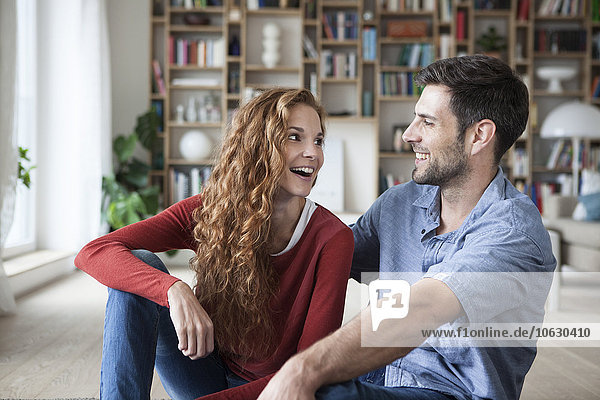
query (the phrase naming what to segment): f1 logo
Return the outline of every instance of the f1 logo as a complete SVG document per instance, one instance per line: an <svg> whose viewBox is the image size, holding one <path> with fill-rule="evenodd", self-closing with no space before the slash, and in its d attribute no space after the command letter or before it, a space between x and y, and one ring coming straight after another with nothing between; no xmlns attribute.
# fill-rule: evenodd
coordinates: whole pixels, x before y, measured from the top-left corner
<svg viewBox="0 0 600 400"><path fill-rule="evenodd" d="M407 281L401 280L374 280L369 285L369 296L371 307L371 315L373 332L377 330L381 322L386 319L400 319L406 317L409 311L410 285Z"/></svg>

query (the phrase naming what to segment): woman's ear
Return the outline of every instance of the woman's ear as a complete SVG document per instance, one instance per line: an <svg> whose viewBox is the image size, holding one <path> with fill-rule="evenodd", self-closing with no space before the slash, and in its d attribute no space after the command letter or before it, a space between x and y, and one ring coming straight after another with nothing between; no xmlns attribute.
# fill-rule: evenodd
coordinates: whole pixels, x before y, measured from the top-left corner
<svg viewBox="0 0 600 400"><path fill-rule="evenodd" d="M474 124L473 129L473 134L471 138L471 155L477 154L483 151L487 151L494 152L494 140L496 132L496 125L492 120L488 119L484 119Z"/></svg>

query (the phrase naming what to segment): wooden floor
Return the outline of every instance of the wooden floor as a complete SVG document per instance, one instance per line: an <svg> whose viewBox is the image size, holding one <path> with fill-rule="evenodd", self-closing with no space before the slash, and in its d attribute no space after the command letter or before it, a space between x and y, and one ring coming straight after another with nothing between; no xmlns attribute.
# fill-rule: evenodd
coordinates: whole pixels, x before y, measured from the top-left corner
<svg viewBox="0 0 600 400"><path fill-rule="evenodd" d="M98 398L103 317L106 289L83 273L77 272L32 294L25 296L18 300L19 313L15 316L0 318L0 398L31 399L82 398ZM600 399L600 348L541 348L525 383L522 399ZM592 322L600 322L600 286L584 287L565 286L561 290L562 305L560 313L553 313L553 318L568 318ZM156 377L152 392L152 399L168 398ZM175 275L188 279L187 271L176 271Z"/></svg>

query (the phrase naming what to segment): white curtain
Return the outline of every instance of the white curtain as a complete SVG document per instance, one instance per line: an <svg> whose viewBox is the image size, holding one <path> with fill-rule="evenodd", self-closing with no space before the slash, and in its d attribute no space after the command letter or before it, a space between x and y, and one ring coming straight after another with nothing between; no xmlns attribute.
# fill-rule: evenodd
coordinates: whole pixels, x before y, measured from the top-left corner
<svg viewBox="0 0 600 400"><path fill-rule="evenodd" d="M101 176L110 168L111 143L110 86L110 69L106 5L104 0L62 0L60 6L53 2L39 0L38 5L38 124L40 132L38 136L37 200L38 246L44 248L77 251L84 244L100 233Z"/></svg>
<svg viewBox="0 0 600 400"><path fill-rule="evenodd" d="M16 4L14 0L1 0L0 5L0 251L3 247L13 219L18 158L14 137L15 96L16 66ZM0 257L0 316L16 312L16 306Z"/></svg>

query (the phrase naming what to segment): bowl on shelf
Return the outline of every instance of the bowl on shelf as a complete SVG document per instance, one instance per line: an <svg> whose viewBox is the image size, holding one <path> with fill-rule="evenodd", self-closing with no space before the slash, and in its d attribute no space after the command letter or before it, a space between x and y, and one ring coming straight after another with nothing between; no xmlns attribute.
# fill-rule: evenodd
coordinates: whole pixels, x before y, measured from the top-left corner
<svg viewBox="0 0 600 400"><path fill-rule="evenodd" d="M549 81L547 91L551 93L561 93L563 90L561 85L561 81L572 79L576 76L577 71L575 67L567 66L543 66L536 69L537 75L540 79Z"/></svg>

